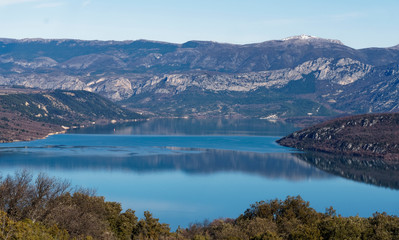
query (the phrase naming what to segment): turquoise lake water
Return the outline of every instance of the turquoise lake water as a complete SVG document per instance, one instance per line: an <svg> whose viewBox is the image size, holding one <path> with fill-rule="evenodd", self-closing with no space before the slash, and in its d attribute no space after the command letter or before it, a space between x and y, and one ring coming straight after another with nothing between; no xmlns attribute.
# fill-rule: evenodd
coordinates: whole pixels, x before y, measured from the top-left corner
<svg viewBox="0 0 399 240"><path fill-rule="evenodd" d="M49 175L68 179L75 185L96 189L98 195L106 196L106 200L121 202L124 209L132 208L140 218L145 210L149 210L162 222L169 223L174 230L178 225L186 227L191 223L223 217L235 218L245 211L249 205L258 201L299 195L318 211L324 212L325 208L333 206L339 214L346 216L353 215L370 216L376 211L399 215L399 191L351 180L322 171L300 158L301 153L295 150L277 145L274 140L295 130L295 126L267 122L262 120L213 120L163 119L146 122L84 129L61 135L54 135L43 140L0 144L0 167L2 175L10 174L20 169L27 169L34 173L44 172Z"/></svg>

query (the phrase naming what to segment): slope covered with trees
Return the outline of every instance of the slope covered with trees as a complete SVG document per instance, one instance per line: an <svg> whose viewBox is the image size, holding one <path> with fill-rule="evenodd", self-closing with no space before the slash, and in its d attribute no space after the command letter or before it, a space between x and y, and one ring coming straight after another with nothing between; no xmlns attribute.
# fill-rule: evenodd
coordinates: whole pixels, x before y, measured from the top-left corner
<svg viewBox="0 0 399 240"><path fill-rule="evenodd" d="M304 150L327 152L337 154L381 158L387 164L397 166L399 165L399 113L387 113L385 114L369 114L352 116L334 119L293 133L277 141L279 144Z"/></svg>
<svg viewBox="0 0 399 240"><path fill-rule="evenodd" d="M92 125L94 122L99 123L105 123L113 121L125 121L138 119L142 119L142 116L123 108L107 99L96 94L84 91L65 91L61 90L47 91L42 91L30 89L2 89L0 96L0 142L7 142L19 140L30 140L44 137L50 133L63 131L68 128Z"/></svg>

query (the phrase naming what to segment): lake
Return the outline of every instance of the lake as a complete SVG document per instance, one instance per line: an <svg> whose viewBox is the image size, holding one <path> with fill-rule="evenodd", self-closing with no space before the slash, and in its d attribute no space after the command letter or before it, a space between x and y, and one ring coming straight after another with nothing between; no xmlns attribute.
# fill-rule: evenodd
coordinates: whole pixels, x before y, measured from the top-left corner
<svg viewBox="0 0 399 240"><path fill-rule="evenodd" d="M2 175L11 174L19 169L27 169L34 173L44 172L51 176L69 179L75 185L96 189L98 195L105 196L107 201L121 202L124 209L130 208L136 211L136 215L142 217L145 210L149 210L162 222L170 224L173 230L179 226L186 227L191 223L223 217L236 218L252 204L258 201L299 195L317 210L323 212L328 207L333 206L342 216L357 215L365 217L370 216L376 211L399 215L399 195L397 177L385 179L373 175L355 174L351 170L337 169L336 165L323 168L326 172L317 168L308 155L276 144L275 140L297 129L292 124L272 123L265 120L227 120L159 119L145 122L138 122L120 125L100 126L72 131L68 134L54 135L42 140L0 144L0 167Z"/></svg>

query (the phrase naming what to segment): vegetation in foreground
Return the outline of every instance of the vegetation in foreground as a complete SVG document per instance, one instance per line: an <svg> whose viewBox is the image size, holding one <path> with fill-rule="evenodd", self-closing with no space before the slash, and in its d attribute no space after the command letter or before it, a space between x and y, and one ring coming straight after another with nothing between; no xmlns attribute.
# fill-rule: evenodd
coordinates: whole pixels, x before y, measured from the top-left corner
<svg viewBox="0 0 399 240"><path fill-rule="evenodd" d="M325 213L319 213L309 207L309 202L302 200L300 196L294 197L288 197L284 200L275 200L258 202L254 204L236 219L217 219L211 222L190 225L186 230L180 228L172 232L167 224L162 224L148 212L144 212L144 218L139 220L133 210L129 209L123 212L120 203L105 201L104 197L96 196L90 191L83 189L73 189L68 182L40 174L34 180L30 172L22 171L12 176L8 176L0 180L0 239L177 239L181 240L190 239L249 239L253 240L272 239L399 239L399 217L376 212L372 217L367 218L355 217L343 217L336 214L333 208L327 209Z"/></svg>

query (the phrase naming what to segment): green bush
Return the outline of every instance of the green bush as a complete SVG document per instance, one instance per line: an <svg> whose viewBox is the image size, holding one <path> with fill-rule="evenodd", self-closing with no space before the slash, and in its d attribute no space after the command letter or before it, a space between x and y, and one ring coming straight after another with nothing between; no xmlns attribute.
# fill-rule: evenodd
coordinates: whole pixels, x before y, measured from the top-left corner
<svg viewBox="0 0 399 240"><path fill-rule="evenodd" d="M261 201L254 204L236 219L217 219L211 222L193 224L185 229L178 228L174 233L170 231L169 225L161 223L149 211L144 212L144 218L139 220L135 215L134 211L129 209L122 213L121 203L113 202L107 202L104 197L94 195L92 191L81 189L73 192L67 182L40 174L34 181L31 174L25 171L21 171L12 176L8 176L4 179L0 178L0 239L130 239L151 240L160 239L189 240L239 240L322 239L399 239L399 218L395 216L390 216L385 213L376 213L370 218L337 216L335 211L332 207L328 208L324 214L317 212L309 206L309 202L304 201L300 196L294 197L288 197L284 200Z"/></svg>

